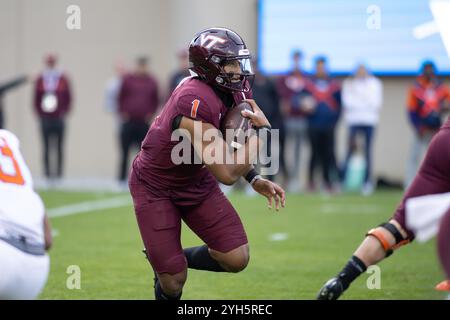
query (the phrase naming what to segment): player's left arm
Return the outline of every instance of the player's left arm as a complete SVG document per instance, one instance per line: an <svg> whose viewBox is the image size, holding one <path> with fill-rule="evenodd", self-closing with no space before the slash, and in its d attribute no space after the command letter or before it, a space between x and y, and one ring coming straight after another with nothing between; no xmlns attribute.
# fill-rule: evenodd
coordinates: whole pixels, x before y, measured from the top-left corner
<svg viewBox="0 0 450 320"><path fill-rule="evenodd" d="M264 196L268 199L268 206L270 210L272 207L273 201L275 201L275 209L278 211L280 208L285 206L285 191L277 184L269 180L262 178L256 171L252 165L249 170L245 173L244 177L252 186L255 191ZM254 126L254 122L252 120L257 118L256 114L247 110L242 111L242 115L249 118ZM256 103L253 99L246 99L245 101L251 104L252 108L257 114L262 112Z"/></svg>
<svg viewBox="0 0 450 320"><path fill-rule="evenodd" d="M278 211L281 207L285 208L285 192L283 188L277 184L271 181L260 176L252 166L250 170L243 176L251 185L256 192L264 196L268 199L268 208L271 209L273 205L273 202L275 202L275 210Z"/></svg>

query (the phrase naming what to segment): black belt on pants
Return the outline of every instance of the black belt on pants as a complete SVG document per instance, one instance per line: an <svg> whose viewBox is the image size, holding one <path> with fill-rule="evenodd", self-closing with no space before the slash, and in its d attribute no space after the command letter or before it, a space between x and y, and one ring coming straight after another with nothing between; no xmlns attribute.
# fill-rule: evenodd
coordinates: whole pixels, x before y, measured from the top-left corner
<svg viewBox="0 0 450 320"><path fill-rule="evenodd" d="M45 255L46 253L44 245L33 244L27 243L25 239L0 237L0 241L1 240L7 243L25 253L33 255L40 256Z"/></svg>

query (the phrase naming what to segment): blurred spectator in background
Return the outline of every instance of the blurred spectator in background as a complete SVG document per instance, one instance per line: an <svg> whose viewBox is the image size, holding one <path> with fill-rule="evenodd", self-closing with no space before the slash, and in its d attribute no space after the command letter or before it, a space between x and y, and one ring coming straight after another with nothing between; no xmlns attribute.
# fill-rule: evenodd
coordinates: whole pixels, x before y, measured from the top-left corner
<svg viewBox="0 0 450 320"><path fill-rule="evenodd" d="M173 73L170 78L169 89L169 97L172 92L184 78L190 76L189 68L188 51L189 50L183 49L177 53L178 65L178 70Z"/></svg>
<svg viewBox="0 0 450 320"><path fill-rule="evenodd" d="M416 79L414 83L409 90L407 106L409 114L409 118L414 130L414 138L410 156L407 166L405 188L409 186L417 172L419 164L433 136L439 129L442 123L441 118L443 112L449 109L449 90L436 75L436 67L432 61L425 61L422 66L420 75Z"/></svg>
<svg viewBox="0 0 450 320"><path fill-rule="evenodd" d="M252 89L253 97L269 121L273 129L279 130L279 144L278 148L279 156L279 169L283 175L284 182L289 178L285 162L284 152L285 138L285 130L284 119L280 107L280 98L275 83L269 78L260 72L257 66L256 59L252 59L252 67L255 74L254 83ZM274 176L269 176L269 180L273 180Z"/></svg>
<svg viewBox="0 0 450 320"><path fill-rule="evenodd" d="M119 108L118 101L119 93L122 85L122 81L126 74L126 67L122 61L117 61L114 66L114 76L108 80L106 87L105 94L105 107L106 111L113 113L118 113Z"/></svg>
<svg viewBox="0 0 450 320"><path fill-rule="evenodd" d="M293 192L300 190L299 176L300 162L300 153L301 145L306 134L307 122L306 124L305 114L299 109L297 105L293 103L293 98L305 90L307 79L307 77L301 69L301 63L302 53L297 50L293 52L292 57L293 68L288 74L279 78L278 84L278 88L281 99L281 108L285 117L286 133L286 137L288 141L293 142L294 146L293 150L294 154L292 158L293 164L290 165L289 172L290 181L288 187L288 191Z"/></svg>
<svg viewBox="0 0 450 320"><path fill-rule="evenodd" d="M22 84L27 81L27 77L25 76L21 76L14 79L1 84L0 85L0 129L4 128L5 126L4 106L3 105L3 97L6 92Z"/></svg>
<svg viewBox="0 0 450 320"><path fill-rule="evenodd" d="M341 95L339 83L329 77L325 57L318 57L315 61L315 72L308 83L308 89L311 93L315 103L311 105L312 108L302 110L307 114L308 124L308 135L311 147L311 155L309 164L308 187L310 191L315 191L316 187L314 179L316 168L320 166L322 171L326 192L333 192L333 183L338 182L339 178L339 174L336 163L335 150L335 128L339 118L341 110Z"/></svg>
<svg viewBox="0 0 450 320"><path fill-rule="evenodd" d="M158 108L158 87L157 82L153 76L148 72L148 59L145 57L139 57L136 62L136 69L133 73L126 75L123 79L119 94L119 113L122 124L120 132L121 160L119 171L119 180L122 185L127 186L129 150L134 145L139 148L141 143L145 137L151 122Z"/></svg>
<svg viewBox="0 0 450 320"><path fill-rule="evenodd" d="M70 110L71 104L71 93L70 84L67 75L57 68L57 57L51 53L45 59L45 69L38 77L35 83L34 96L34 108L40 120L43 144L44 168L46 178L52 180L61 178L63 174L65 119ZM55 151L57 160L56 165L52 158Z"/></svg>
<svg viewBox="0 0 450 320"><path fill-rule="evenodd" d="M106 85L105 92L105 107L106 111L112 113L116 116L116 120L117 126L120 130L121 121L118 110L119 110L118 98L122 83L122 80L126 73L126 68L122 60L115 63L114 69L115 75L110 79L108 81Z"/></svg>
<svg viewBox="0 0 450 320"><path fill-rule="evenodd" d="M348 149L341 179L345 180L349 163L353 153L356 149L356 137L360 134L364 136L364 145L365 167L364 183L361 190L364 195L370 195L374 189L374 185L372 181L372 145L374 133L379 120L379 116L383 100L383 89L382 82L377 78L369 73L366 67L362 64L358 66L354 75L344 80L342 87L342 100L345 120L349 128Z"/></svg>

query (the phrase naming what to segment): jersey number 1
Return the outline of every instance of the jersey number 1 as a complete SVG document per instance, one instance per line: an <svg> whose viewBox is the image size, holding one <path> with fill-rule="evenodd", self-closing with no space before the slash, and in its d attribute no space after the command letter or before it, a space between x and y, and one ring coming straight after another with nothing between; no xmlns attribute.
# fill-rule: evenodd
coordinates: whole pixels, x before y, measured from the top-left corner
<svg viewBox="0 0 450 320"><path fill-rule="evenodd" d="M2 139L3 140L3 144L4 145L0 144L0 181L7 183L22 185L23 185L25 181L24 180L18 164L16 160L10 147L7 145L6 140ZM3 157L9 158L12 162L14 169L15 173L12 175L6 174L2 169L2 163Z"/></svg>
<svg viewBox="0 0 450 320"><path fill-rule="evenodd" d="M196 99L192 101L191 116L191 118L196 118L199 105L200 105L200 100Z"/></svg>

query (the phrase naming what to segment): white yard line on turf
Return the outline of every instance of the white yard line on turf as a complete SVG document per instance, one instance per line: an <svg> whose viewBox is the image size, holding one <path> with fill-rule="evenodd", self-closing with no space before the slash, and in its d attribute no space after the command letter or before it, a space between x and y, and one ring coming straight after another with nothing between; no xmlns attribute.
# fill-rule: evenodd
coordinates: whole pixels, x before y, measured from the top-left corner
<svg viewBox="0 0 450 320"><path fill-rule="evenodd" d="M62 217L82 213L93 211L97 211L107 209L123 207L131 205L131 199L129 195L117 197L98 200L89 201L81 202L64 206L53 208L47 210L48 216L52 218L58 217Z"/></svg>
<svg viewBox="0 0 450 320"><path fill-rule="evenodd" d="M272 241L284 241L288 239L288 234L286 233L274 233L269 236L269 240Z"/></svg>

